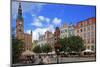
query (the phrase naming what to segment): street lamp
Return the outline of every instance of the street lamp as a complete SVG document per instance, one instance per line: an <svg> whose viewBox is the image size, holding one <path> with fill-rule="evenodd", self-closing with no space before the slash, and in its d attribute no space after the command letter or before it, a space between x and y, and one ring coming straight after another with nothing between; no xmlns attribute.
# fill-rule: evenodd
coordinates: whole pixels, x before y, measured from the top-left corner
<svg viewBox="0 0 100 67"><path fill-rule="evenodd" d="M60 55L59 50L61 46L58 44L55 45L55 50L57 57L57 65L59 62L59 53Z"/></svg>
<svg viewBox="0 0 100 67"><path fill-rule="evenodd" d="M57 53L57 65L59 62L59 55ZM59 49L56 51L59 52Z"/></svg>

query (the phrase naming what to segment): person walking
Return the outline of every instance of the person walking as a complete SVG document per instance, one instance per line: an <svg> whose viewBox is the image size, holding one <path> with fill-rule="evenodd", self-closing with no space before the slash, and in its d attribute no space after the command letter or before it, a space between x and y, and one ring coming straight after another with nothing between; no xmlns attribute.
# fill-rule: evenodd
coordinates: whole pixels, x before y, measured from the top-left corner
<svg viewBox="0 0 100 67"><path fill-rule="evenodd" d="M43 61L43 59L40 55L39 58L39 63L40 65L44 64Z"/></svg>

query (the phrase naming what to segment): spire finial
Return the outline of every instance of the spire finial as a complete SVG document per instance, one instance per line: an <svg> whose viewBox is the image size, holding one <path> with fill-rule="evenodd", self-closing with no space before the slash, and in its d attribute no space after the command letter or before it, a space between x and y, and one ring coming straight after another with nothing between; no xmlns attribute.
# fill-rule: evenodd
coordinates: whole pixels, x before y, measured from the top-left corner
<svg viewBox="0 0 100 67"><path fill-rule="evenodd" d="M18 13L17 19L22 20L23 20L22 13L21 2L19 2Z"/></svg>
<svg viewBox="0 0 100 67"><path fill-rule="evenodd" d="M32 34L32 29L31 31L31 36Z"/></svg>
<svg viewBox="0 0 100 67"><path fill-rule="evenodd" d="M19 2L19 9L21 9L21 2Z"/></svg>

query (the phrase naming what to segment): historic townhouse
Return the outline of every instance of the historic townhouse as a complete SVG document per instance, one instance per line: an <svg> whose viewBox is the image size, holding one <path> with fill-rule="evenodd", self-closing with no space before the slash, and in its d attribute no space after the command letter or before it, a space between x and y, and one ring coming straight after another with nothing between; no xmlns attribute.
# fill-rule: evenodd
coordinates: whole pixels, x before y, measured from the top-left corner
<svg viewBox="0 0 100 67"><path fill-rule="evenodd" d="M83 39L85 43L86 49L90 49L94 51L95 51L95 47L96 43L95 45L96 35L95 37L96 33L96 18L91 18L87 19L78 23L76 26L76 28L75 32L76 30L75 35L78 36L82 37L82 39Z"/></svg>
<svg viewBox="0 0 100 67"><path fill-rule="evenodd" d="M53 48L54 42L54 34L52 32L48 31L46 31L44 35L39 34L41 35L39 35L38 43L37 44L41 46L47 44L51 46L53 49L54 47Z"/></svg>
<svg viewBox="0 0 100 67"><path fill-rule="evenodd" d="M71 36L75 36L75 27L72 23L69 25L65 24L60 27L60 38L70 37Z"/></svg>
<svg viewBox="0 0 100 67"><path fill-rule="evenodd" d="M68 37L69 33L68 26L69 25L65 24L61 26L60 29L60 38L63 38Z"/></svg>

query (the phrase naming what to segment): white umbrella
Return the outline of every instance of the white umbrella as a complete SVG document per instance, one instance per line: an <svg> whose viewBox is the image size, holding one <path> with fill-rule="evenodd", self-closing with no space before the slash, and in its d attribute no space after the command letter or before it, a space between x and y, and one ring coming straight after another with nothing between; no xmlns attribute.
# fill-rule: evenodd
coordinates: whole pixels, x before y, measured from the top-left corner
<svg viewBox="0 0 100 67"><path fill-rule="evenodd" d="M64 53L64 51L59 52L62 53Z"/></svg>
<svg viewBox="0 0 100 67"><path fill-rule="evenodd" d="M87 49L83 51L81 52L94 52L94 51Z"/></svg>
<svg viewBox="0 0 100 67"><path fill-rule="evenodd" d="M48 54L46 53L39 53L43 55Z"/></svg>
<svg viewBox="0 0 100 67"><path fill-rule="evenodd" d="M51 51L53 52L49 52L48 54L55 54L55 51Z"/></svg>
<svg viewBox="0 0 100 67"><path fill-rule="evenodd" d="M47 53L50 54L52 54L52 52Z"/></svg>
<svg viewBox="0 0 100 67"><path fill-rule="evenodd" d="M26 50L26 51L21 54L23 55L35 55L35 53L29 50Z"/></svg>

